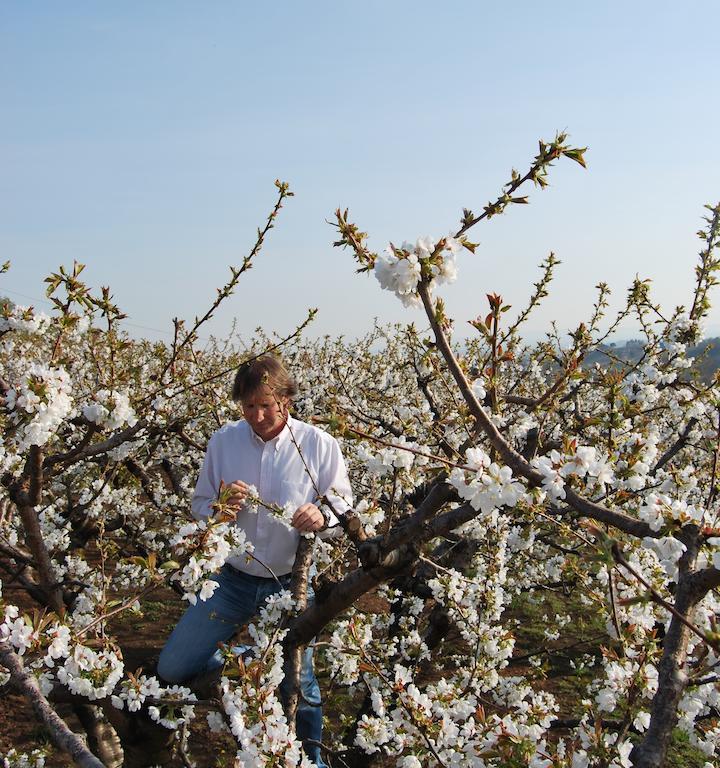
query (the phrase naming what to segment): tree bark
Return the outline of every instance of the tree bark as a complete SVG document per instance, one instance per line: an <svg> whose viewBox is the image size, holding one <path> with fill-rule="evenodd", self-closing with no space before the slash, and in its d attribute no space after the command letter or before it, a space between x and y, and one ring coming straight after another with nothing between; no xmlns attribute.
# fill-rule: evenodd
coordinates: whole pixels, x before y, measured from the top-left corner
<svg viewBox="0 0 720 768"><path fill-rule="evenodd" d="M658 667L658 687L652 702L650 723L642 741L633 748L630 757L634 768L660 768L664 765L670 740L678 719L678 705L686 689L688 680L684 668L686 660L690 629L674 615L663 643L663 655ZM694 607L702 596L695 587L693 576L701 541L698 527L687 524L678 538L688 547L679 562L679 576L675 594L675 608L681 615L689 618Z"/></svg>
<svg viewBox="0 0 720 768"><path fill-rule="evenodd" d="M44 475L42 464L43 460L41 447L33 445L30 450L23 476L24 481L30 486L26 492L21 485L11 488L11 496L16 504L23 524L27 546L32 553L35 566L39 576L40 585L47 593L49 607L59 616L63 616L65 609L61 588L54 580L50 556L44 542L36 508L41 502Z"/></svg>
<svg viewBox="0 0 720 768"><path fill-rule="evenodd" d="M124 753L118 736L114 729L106 720L100 707L89 704L74 704L73 709L87 735L87 743L92 753L102 760L103 764L109 768L119 768L123 765Z"/></svg>
<svg viewBox="0 0 720 768"><path fill-rule="evenodd" d="M302 612L305 608L307 603L308 573L311 563L314 545L314 538L307 538L301 535L292 570L291 587L296 613ZM294 723L299 698L302 645L291 645L285 641L284 646L284 668L285 676L289 681L286 698L283 702L283 707L288 724Z"/></svg>

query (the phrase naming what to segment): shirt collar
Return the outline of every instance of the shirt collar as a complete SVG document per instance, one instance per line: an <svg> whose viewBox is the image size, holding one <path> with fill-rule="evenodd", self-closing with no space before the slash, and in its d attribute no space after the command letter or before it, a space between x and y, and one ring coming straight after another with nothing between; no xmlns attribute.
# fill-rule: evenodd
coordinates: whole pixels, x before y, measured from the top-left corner
<svg viewBox="0 0 720 768"><path fill-rule="evenodd" d="M282 446L291 439L291 430L295 429L295 421L292 417L288 415L288 418L281 432L272 439L268 441L264 441L261 437L256 434L249 424L247 425L251 435L251 439L261 446L269 445L273 446L276 452L279 451Z"/></svg>

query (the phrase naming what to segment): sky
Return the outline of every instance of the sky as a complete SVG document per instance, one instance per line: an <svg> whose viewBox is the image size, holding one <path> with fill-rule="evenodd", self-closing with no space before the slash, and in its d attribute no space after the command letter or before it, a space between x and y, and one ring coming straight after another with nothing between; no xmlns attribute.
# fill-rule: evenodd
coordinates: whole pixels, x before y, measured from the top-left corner
<svg viewBox="0 0 720 768"><path fill-rule="evenodd" d="M333 213L346 207L374 250L427 235L438 238L457 228L463 206L477 211L496 198L514 166L523 173L537 151L537 142L566 129L574 146L587 147L587 171L569 160L555 165L547 190L528 188L530 203L477 226L471 234L479 250L458 256L458 282L440 290L459 333L472 332L467 321L487 312L486 293L496 292L520 312L539 276L537 266L552 250L561 261L549 298L526 325L527 338L540 338L554 320L564 333L589 317L600 280L611 285L611 313L619 309L635 276L652 279L653 297L669 314L677 304L690 304L704 204L720 202L719 4L714 0L577 3L435 1L191 2L44 2L0 0L0 261L11 260L11 270L0 278L0 294L45 311L43 279L62 264L85 263L84 279L94 288L109 285L133 335L169 340L174 316L190 321L207 310L230 271L248 253L275 199L274 179L287 180L293 191L253 268L200 336L237 334L248 340L256 327L285 336L316 306L319 313L308 334L359 337L379 322L423 322L419 311L407 310L370 275L357 275L351 253L334 247ZM707 331L720 334L720 310L712 309ZM636 330L630 322L618 335L629 339Z"/></svg>

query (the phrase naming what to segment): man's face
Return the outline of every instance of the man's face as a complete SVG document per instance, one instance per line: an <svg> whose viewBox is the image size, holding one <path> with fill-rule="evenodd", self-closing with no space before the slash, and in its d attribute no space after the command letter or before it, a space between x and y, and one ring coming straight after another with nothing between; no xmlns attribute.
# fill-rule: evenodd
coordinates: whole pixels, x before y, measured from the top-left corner
<svg viewBox="0 0 720 768"><path fill-rule="evenodd" d="M255 433L262 439L266 441L271 440L281 432L286 422L288 413L287 409L288 401L286 397L277 397L268 386L262 385L259 389L252 393L242 400L242 409L244 418L248 422Z"/></svg>

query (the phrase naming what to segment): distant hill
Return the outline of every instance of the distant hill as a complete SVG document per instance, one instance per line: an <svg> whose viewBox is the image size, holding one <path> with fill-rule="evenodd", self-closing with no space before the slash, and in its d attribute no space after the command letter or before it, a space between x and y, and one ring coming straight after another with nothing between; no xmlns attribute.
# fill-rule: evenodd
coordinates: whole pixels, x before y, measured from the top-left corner
<svg viewBox="0 0 720 768"><path fill-rule="evenodd" d="M609 367L617 364L617 360L632 364L638 361L642 355L643 349L643 342L639 340L630 340L620 344L610 344L599 347L586 355L584 365L592 365L596 363ZM698 371L701 378L704 382L709 382L720 367L720 337L714 337L703 341L699 344L689 348L689 356L697 359L692 368Z"/></svg>

